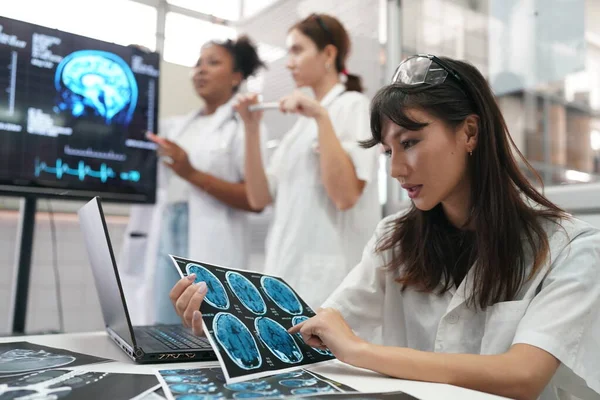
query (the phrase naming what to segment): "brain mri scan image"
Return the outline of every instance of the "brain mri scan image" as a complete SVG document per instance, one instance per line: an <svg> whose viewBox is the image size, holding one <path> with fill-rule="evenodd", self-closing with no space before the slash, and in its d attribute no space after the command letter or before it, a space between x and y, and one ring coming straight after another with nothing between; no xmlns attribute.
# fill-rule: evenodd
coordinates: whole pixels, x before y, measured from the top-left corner
<svg viewBox="0 0 600 400"><path fill-rule="evenodd" d="M316 385L318 382L316 378L312 378L308 379L288 379L279 381L279 384L283 386L293 388L308 387Z"/></svg>
<svg viewBox="0 0 600 400"><path fill-rule="evenodd" d="M250 381L237 383L227 384L224 385L225 388L234 391L263 391L271 389L271 385L266 381L260 380L258 381Z"/></svg>
<svg viewBox="0 0 600 400"><path fill-rule="evenodd" d="M0 399L5 400L13 399L46 400L99 398L112 399L116 398L127 399L135 397L144 391L154 388L156 384L156 378L150 375L138 375L78 370L50 369L52 370L35 371L12 380L3 381L0 385Z"/></svg>
<svg viewBox="0 0 600 400"><path fill-rule="evenodd" d="M245 308L246 308L254 314L261 315L265 314L267 310L266 304L257 288L252 283L252 282L241 274L233 271L228 271L226 274L226 279L230 287Z"/></svg>
<svg viewBox="0 0 600 400"><path fill-rule="evenodd" d="M292 323L294 326L300 323L309 319L308 317L304 316L297 316L292 318ZM317 348L311 347L312 349L320 354L329 356L333 356L333 354L329 350L325 350ZM297 338L303 342L305 342L304 341L301 334L300 333L296 333Z"/></svg>
<svg viewBox="0 0 600 400"><path fill-rule="evenodd" d="M338 393L332 387L328 386L323 386L325 387L303 387L295 389L292 389L292 394L297 395L308 395L320 393Z"/></svg>
<svg viewBox="0 0 600 400"><path fill-rule="evenodd" d="M236 317L229 313L225 313L221 312L216 315L213 321L213 330L215 338L225 351L231 360L239 367L245 370L249 370L257 368L262 365L262 359L256 342L249 329Z"/></svg>
<svg viewBox="0 0 600 400"><path fill-rule="evenodd" d="M303 354L293 338L282 325L272 319L265 317L259 317L255 319L255 328L260 338L267 348L280 360L285 363L294 364L303 360Z"/></svg>
<svg viewBox="0 0 600 400"><path fill-rule="evenodd" d="M57 105L59 111L67 111L76 117L84 115L95 115L103 118L106 124L117 123L126 125L131 122L138 99L138 86L134 75L131 69L123 59L115 54L97 50L80 50L72 53L65 57L58 66L55 75L55 86L60 99Z"/></svg>
<svg viewBox="0 0 600 400"><path fill-rule="evenodd" d="M218 387L214 382L210 382L206 384L195 384L189 383L175 384L169 385L170 391L177 393L205 393L209 394L217 392Z"/></svg>
<svg viewBox="0 0 600 400"><path fill-rule="evenodd" d="M0 374L22 373L44 369L55 368L67 365L77 360L72 356L55 354L42 350L37 351L28 349L13 349L0 354Z"/></svg>
<svg viewBox="0 0 600 400"><path fill-rule="evenodd" d="M271 391L267 391L251 392L253 391L236 393L233 396L234 399L252 399L275 398L285 398L278 390L275 389Z"/></svg>
<svg viewBox="0 0 600 400"><path fill-rule="evenodd" d="M291 379L295 378L300 377L304 374L303 373L302 371L292 371L294 372L289 372L276 375L277 378L280 379Z"/></svg>
<svg viewBox="0 0 600 400"><path fill-rule="evenodd" d="M164 376L163 379L168 383L205 383L209 381L207 377L195 375L172 375L168 376Z"/></svg>
<svg viewBox="0 0 600 400"><path fill-rule="evenodd" d="M200 265L192 263L186 264L186 271L188 274L196 273L196 278L194 283L205 282L207 286L208 290L204 300L205 301L212 306L221 310L226 310L229 308L230 304L229 298L224 287L214 274L204 267Z"/></svg>
<svg viewBox="0 0 600 400"><path fill-rule="evenodd" d="M261 279L262 288L269 297L279 308L288 313L294 315L298 315L302 313L303 309L301 304L298 298L292 290L283 282L275 278L267 276L263 276Z"/></svg>

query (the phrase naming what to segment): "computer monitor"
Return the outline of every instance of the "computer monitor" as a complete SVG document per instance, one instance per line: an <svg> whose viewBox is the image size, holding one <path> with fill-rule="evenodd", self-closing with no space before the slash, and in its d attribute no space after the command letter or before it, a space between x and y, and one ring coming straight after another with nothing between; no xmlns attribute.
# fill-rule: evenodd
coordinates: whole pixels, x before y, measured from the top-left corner
<svg viewBox="0 0 600 400"><path fill-rule="evenodd" d="M135 203L153 203L155 199L157 166L156 159L156 145L145 138L146 131L156 132L158 112L159 54L145 51L137 46L123 46L6 18L0 16L0 194L89 199L100 194L105 200Z"/></svg>

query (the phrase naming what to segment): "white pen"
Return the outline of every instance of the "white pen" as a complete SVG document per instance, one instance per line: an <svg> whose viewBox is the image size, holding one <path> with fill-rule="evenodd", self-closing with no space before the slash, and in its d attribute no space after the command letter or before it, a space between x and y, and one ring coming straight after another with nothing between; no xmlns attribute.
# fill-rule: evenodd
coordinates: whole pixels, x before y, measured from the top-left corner
<svg viewBox="0 0 600 400"><path fill-rule="evenodd" d="M279 103L277 102L266 102L262 103L259 103L251 105L248 107L249 111L254 112L254 111L271 110L275 110L279 109Z"/></svg>

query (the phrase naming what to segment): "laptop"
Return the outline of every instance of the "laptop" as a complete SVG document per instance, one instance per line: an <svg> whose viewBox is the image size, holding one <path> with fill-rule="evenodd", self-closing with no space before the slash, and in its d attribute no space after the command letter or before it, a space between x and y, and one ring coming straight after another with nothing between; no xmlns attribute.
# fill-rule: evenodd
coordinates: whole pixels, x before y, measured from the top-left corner
<svg viewBox="0 0 600 400"><path fill-rule="evenodd" d="M132 326L115 258L101 204L100 197L95 197L81 208L78 212L79 220L90 262L99 298L106 330L112 339L130 358L139 363L157 363L191 361L211 361L218 360L210 344L206 338L193 335L191 330L179 325Z"/></svg>

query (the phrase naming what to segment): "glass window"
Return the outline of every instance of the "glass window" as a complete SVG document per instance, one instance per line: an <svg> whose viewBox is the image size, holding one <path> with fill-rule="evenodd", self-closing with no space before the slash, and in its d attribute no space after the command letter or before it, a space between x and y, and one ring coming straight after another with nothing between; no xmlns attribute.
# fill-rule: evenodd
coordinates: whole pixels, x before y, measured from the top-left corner
<svg viewBox="0 0 600 400"><path fill-rule="evenodd" d="M56 0L50 1L30 0L4 1L1 9L3 16L106 41L123 45L136 44L144 46L152 50L156 50L156 28L157 12L156 8L128 0L105 0L96 2L76 0Z"/></svg>
<svg viewBox="0 0 600 400"><path fill-rule="evenodd" d="M252 16L274 3L277 0L245 0L244 3L243 16L248 17Z"/></svg>
<svg viewBox="0 0 600 400"><path fill-rule="evenodd" d="M569 183L600 182L600 35L591 20L600 10L599 2L576 0L474 0L469 2L454 0L404 0L402 4L402 31L400 47L403 57L423 52L469 60L485 74L496 95L515 144L542 177L546 186Z"/></svg>
<svg viewBox="0 0 600 400"><path fill-rule="evenodd" d="M203 0L166 0L172 5L214 16L218 18L230 20L238 20L241 14L241 7L240 0L219 0L215 1Z"/></svg>
<svg viewBox="0 0 600 400"><path fill-rule="evenodd" d="M178 13L169 12L166 16L164 56L165 61L191 67L196 63L202 45L211 40L223 40L236 38L237 34L234 28L201 20L183 15Z"/></svg>

